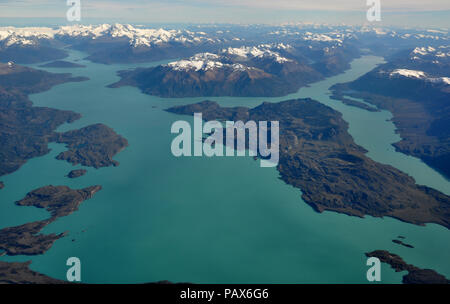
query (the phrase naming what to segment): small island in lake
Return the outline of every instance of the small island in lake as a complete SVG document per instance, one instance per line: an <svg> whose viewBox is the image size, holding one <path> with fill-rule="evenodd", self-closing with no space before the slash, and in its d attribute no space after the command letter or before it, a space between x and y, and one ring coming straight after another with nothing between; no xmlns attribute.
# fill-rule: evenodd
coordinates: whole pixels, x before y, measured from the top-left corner
<svg viewBox="0 0 450 304"><path fill-rule="evenodd" d="M83 176L87 173L87 170L83 169L77 169L79 170L74 170L70 171L68 175L66 176L70 178L72 178L70 179L77 178Z"/></svg>
<svg viewBox="0 0 450 304"><path fill-rule="evenodd" d="M55 141L59 143L65 143L69 150L61 153L56 158L60 160L66 160L74 165L81 164L85 166L97 168L111 166L119 166L118 162L111 158L128 146L128 141L124 138L116 133L110 128L103 124L95 124L79 129L57 134L55 137Z"/></svg>
<svg viewBox="0 0 450 304"><path fill-rule="evenodd" d="M401 245L408 248L414 248L414 246L403 242L404 241L398 240L394 240L396 239L392 240L392 242L396 244Z"/></svg>

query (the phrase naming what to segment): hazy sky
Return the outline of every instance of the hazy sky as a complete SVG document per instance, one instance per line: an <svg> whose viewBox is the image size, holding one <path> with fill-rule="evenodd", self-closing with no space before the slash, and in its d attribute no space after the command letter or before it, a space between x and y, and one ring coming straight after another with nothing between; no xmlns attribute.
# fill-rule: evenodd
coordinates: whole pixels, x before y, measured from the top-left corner
<svg viewBox="0 0 450 304"><path fill-rule="evenodd" d="M275 23L305 21L354 24L365 22L366 0L215 0L80 0L82 8L82 21L101 19L120 22L173 23L208 23L212 22L221 23ZM450 0L381 0L382 16L383 24L394 24L408 26L433 26L450 27ZM63 23L67 9L66 0L0 0L0 18L61 18Z"/></svg>

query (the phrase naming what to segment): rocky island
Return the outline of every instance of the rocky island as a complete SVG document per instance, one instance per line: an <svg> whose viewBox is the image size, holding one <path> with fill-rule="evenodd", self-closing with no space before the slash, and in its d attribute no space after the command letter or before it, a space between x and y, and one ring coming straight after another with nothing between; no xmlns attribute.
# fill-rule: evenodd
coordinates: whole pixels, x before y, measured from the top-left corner
<svg viewBox="0 0 450 304"><path fill-rule="evenodd" d="M413 248L415 247L411 245L403 242L402 240L398 240L395 239L391 241L396 244L401 245L408 248Z"/></svg>
<svg viewBox="0 0 450 304"><path fill-rule="evenodd" d="M300 99L274 103L264 103L252 109L243 107L228 108L220 107L217 103L206 101L196 104L173 107L166 110L178 114L191 115L195 112L202 112L204 120L280 121L280 159L277 168L283 181L301 190L304 201L319 212L332 211L360 217L367 215L378 217L388 216L407 222L420 225L427 223L435 223L450 228L450 197L436 190L416 184L413 178L391 166L378 163L367 157L363 148L355 144L348 131L348 124L342 119L342 115L331 108L311 99Z"/></svg>
<svg viewBox="0 0 450 304"><path fill-rule="evenodd" d="M446 277L440 274L433 270L429 269L422 269L410 264L408 264L399 256L390 252L382 250L377 250L372 252L366 253L366 257L374 257L379 258L381 262L389 264L393 269L397 272L407 271L408 273L403 278L402 282L405 284L449 284L450 282Z"/></svg>
<svg viewBox="0 0 450 304"><path fill-rule="evenodd" d="M59 143L65 143L70 150L60 153L56 158L60 160L65 160L75 165L80 164L91 167L97 168L111 166L117 166L119 163L111 158L128 146L128 141L124 138L117 134L110 128L103 124L95 124L76 130L70 131L63 133L58 133L55 137L55 141Z"/></svg>
<svg viewBox="0 0 450 304"><path fill-rule="evenodd" d="M4 188L4 183L0 181L0 190Z"/></svg>
<svg viewBox="0 0 450 304"><path fill-rule="evenodd" d="M72 178L70 179L77 178L83 176L87 173L87 170L83 169L78 169L80 170L74 170L70 171L68 175L66 176L70 178Z"/></svg>
<svg viewBox="0 0 450 304"><path fill-rule="evenodd" d="M69 215L77 210L81 203L93 197L97 192L101 190L101 186L93 186L78 190L74 190L66 186L50 186L52 185L44 187L31 191L23 199L15 203L19 206L32 206L45 209L51 214L53 220L57 218Z"/></svg>

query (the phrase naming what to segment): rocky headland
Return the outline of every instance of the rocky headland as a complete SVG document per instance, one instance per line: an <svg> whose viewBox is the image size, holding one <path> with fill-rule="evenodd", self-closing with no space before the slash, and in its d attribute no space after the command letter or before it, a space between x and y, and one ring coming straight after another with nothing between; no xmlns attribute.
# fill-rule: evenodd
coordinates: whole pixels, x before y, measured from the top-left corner
<svg viewBox="0 0 450 304"><path fill-rule="evenodd" d="M366 257L374 257L379 258L381 262L389 264L396 272L408 271L408 274L404 275L402 282L405 284L449 284L450 282L446 277L440 274L433 270L429 269L422 269L410 264L407 264L401 257L397 255L384 250L377 250L372 252L366 253Z"/></svg>
<svg viewBox="0 0 450 304"><path fill-rule="evenodd" d="M52 278L37 272L33 271L29 268L31 261L25 262L4 262L0 261L0 284L68 284L68 282Z"/></svg>
<svg viewBox="0 0 450 304"><path fill-rule="evenodd" d="M331 211L361 217L368 215L376 217L389 216L410 223L421 225L428 223L435 223L450 228L450 197L436 190L416 184L413 178L391 166L378 163L367 157L363 148L355 144L348 130L348 125L342 118L340 113L316 101L309 99L300 99L274 103L264 103L253 109L242 107L229 108L221 107L216 102L206 101L196 104L168 108L167 111L179 114L191 115L196 112L202 112L204 120L280 121L280 159L277 168L283 181L301 190L303 200L318 212Z"/></svg>
<svg viewBox="0 0 450 304"><path fill-rule="evenodd" d="M46 209L52 216L48 219L24 224L19 226L4 228L0 230L0 250L4 251L7 255L37 255L45 253L53 244L57 240L66 235L65 233L55 234L39 234L42 229L59 218L69 215L78 210L79 205L84 201L89 199L96 193L101 190L101 186L94 186L78 190L73 190L66 186L47 186L32 191L25 196L27 197L15 203L19 206L32 206Z"/></svg>
<svg viewBox="0 0 450 304"><path fill-rule="evenodd" d="M79 114L69 111L64 111L43 107L34 107L28 98L28 94L41 92L49 89L55 85L70 81L80 81L84 78L74 78L67 74L54 74L29 68L22 67L14 64L0 64L0 120L2 123L0 125L1 142L0 149L0 176L11 173L17 170L29 159L47 154L49 150L47 145L57 127L65 123L70 123L80 118Z"/></svg>
<svg viewBox="0 0 450 304"><path fill-rule="evenodd" d="M449 179L450 177L450 80L447 69L450 65L450 57L433 57L433 61L421 59L419 53L413 53L415 59L401 59L393 61L376 68L372 71L349 83L337 84L332 87L333 97L347 104L367 109L367 105L363 103L358 103L345 97L348 96L361 99L377 108L390 111L393 115L393 121L402 140L394 144L397 151L419 158L428 165L439 171ZM440 64L434 64L435 59L439 59Z"/></svg>

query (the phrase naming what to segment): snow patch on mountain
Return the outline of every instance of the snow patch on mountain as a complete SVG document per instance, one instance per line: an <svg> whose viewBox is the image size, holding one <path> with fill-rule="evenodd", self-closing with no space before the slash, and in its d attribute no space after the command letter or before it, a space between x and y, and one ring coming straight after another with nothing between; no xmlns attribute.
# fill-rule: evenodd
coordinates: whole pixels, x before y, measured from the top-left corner
<svg viewBox="0 0 450 304"><path fill-rule="evenodd" d="M424 72L420 71L404 69L397 69L390 73L390 76L399 75L406 77L423 79L424 77L425 79L426 75Z"/></svg>
<svg viewBox="0 0 450 304"><path fill-rule="evenodd" d="M167 66L175 70L184 71L190 70L199 71L201 70L206 71L213 69L224 68L230 68L242 71L244 70L257 69L251 60L256 59L267 59L277 63L282 64L290 62L294 62L294 60L284 57L279 53L282 51L289 51L292 47L290 44L274 43L272 44L262 44L255 46L229 47L223 49L217 53L199 53L187 59L171 62L165 66Z"/></svg>
<svg viewBox="0 0 450 304"><path fill-rule="evenodd" d="M448 61L450 58L450 46L444 46L436 47L426 46L424 47L416 47L410 54L410 59L414 61L428 61L434 64L439 64L440 62L444 60Z"/></svg>
<svg viewBox="0 0 450 304"><path fill-rule="evenodd" d="M450 78L448 77L431 77L424 72L423 71L404 69L397 69L393 71L390 74L391 77L396 76L401 76L409 78L414 78L423 80L435 83L439 83L450 84Z"/></svg>
<svg viewBox="0 0 450 304"><path fill-rule="evenodd" d="M171 62L164 66L169 67L174 70L179 71L187 71L191 70L196 71L207 71L215 69L230 68L236 71L242 71L256 69L255 67L248 66L241 63L233 63L223 52L219 54L221 55L210 53L200 53L193 56L187 59Z"/></svg>
<svg viewBox="0 0 450 304"><path fill-rule="evenodd" d="M229 64L223 63L218 59L222 58L216 54L208 53L200 53L193 56L188 59L185 59L168 63L167 66L174 70L179 71L189 71L187 70L201 71L199 70L206 71L220 68L229 67L235 69L243 69L247 68L240 64Z"/></svg>
<svg viewBox="0 0 450 304"><path fill-rule="evenodd" d="M292 62L293 60L284 57L280 55L280 53L271 50L274 49L283 50L291 48L291 46L283 44L269 45L271 44L261 44L263 45L248 47L249 46L244 46L237 48L230 47L221 51L221 54L227 56L235 56L240 57L245 59L254 58L271 58L275 60L275 61L279 63Z"/></svg>
<svg viewBox="0 0 450 304"><path fill-rule="evenodd" d="M341 37L338 38L336 37L331 37L331 35L306 32L304 36L303 35L303 40L310 41L330 42L336 42L340 44L344 43Z"/></svg>
<svg viewBox="0 0 450 304"><path fill-rule="evenodd" d="M425 55L429 54L429 52L433 53L434 51L435 53L436 49L432 47L416 47L413 51L414 54Z"/></svg>
<svg viewBox="0 0 450 304"><path fill-rule="evenodd" d="M428 80L432 82L439 83L443 83L449 85L450 85L450 78L448 77L441 77L437 78L429 78Z"/></svg>

